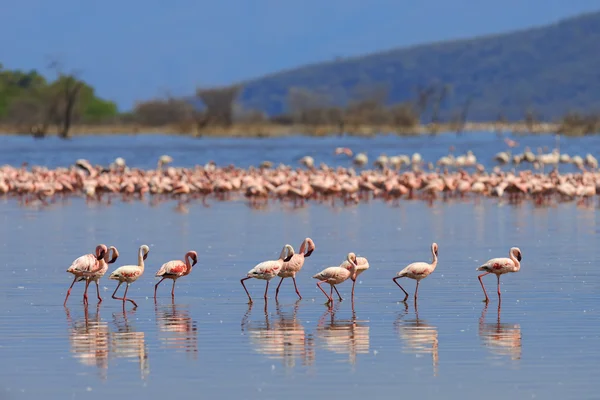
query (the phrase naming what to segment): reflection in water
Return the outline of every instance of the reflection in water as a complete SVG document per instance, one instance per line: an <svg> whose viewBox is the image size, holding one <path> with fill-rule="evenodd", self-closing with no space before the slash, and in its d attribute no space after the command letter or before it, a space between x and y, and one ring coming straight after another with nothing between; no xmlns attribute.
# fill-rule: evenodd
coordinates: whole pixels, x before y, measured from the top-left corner
<svg viewBox="0 0 600 400"><path fill-rule="evenodd" d="M148 376L149 372L148 356L145 341L145 333L137 331L131 327L128 321L128 312L113 313L113 322L117 329L111 336L111 352L113 357L132 358L137 359L140 368L141 378L144 379ZM129 316L133 315L136 311L129 311Z"/></svg>
<svg viewBox="0 0 600 400"><path fill-rule="evenodd" d="M192 320L188 309L183 309L181 305L177 305L173 302L169 305L165 305L159 306L155 303L155 311L159 334L159 340L165 349L173 349L176 351L183 351L188 354L191 354L193 359L197 359L198 348L197 327L196 321Z"/></svg>
<svg viewBox="0 0 600 400"><path fill-rule="evenodd" d="M109 329L107 323L101 321L99 311L99 303L95 312L90 320L87 304L84 309L84 318L73 322L71 318L69 309L65 307L67 321L70 327L69 336L69 340L71 347L71 351L76 359L83 364L87 366L96 366L102 379L106 381L107 375L109 347Z"/></svg>
<svg viewBox="0 0 600 400"><path fill-rule="evenodd" d="M438 373L439 356L438 353L438 334L437 327L427 324L426 321L419 319L418 312L418 306L415 301L415 320L407 320L403 319L408 313L408 304L404 302L405 310L399 313L394 325L399 335L402 339L405 345L403 350L408 353L423 354L432 353L433 373L436 377Z"/></svg>
<svg viewBox="0 0 600 400"><path fill-rule="evenodd" d="M490 350L493 353L500 356L510 356L512 360L520 360L522 352L522 339L520 324L501 323L500 319L501 303L498 304L497 315L497 323L485 323L485 318L487 311L488 304L486 303L482 312L479 323L479 334L484 343Z"/></svg>
<svg viewBox="0 0 600 400"><path fill-rule="evenodd" d="M328 308L319 320L317 328L317 336L321 341L325 348L336 353L345 354L349 355L349 361L353 366L356 362L356 358L357 354L369 354L369 349L370 339L369 326L363 323L364 321L358 322L354 310L354 304L352 304L352 318L348 320L336 320L335 315L341 303L339 302L332 308ZM329 322L326 322L328 314L330 317Z"/></svg>
<svg viewBox="0 0 600 400"><path fill-rule="evenodd" d="M296 301L292 313L286 313L282 312L279 302L276 306L276 318L272 321L269 316L267 308L267 302L265 302L264 313L264 322L253 321L249 321L253 303L249 303L248 308L241 322L242 332L248 332L251 344L255 348L257 352L273 359L282 359L284 366L292 368L296 366L296 358L301 357L302 361L302 365L312 365L315 359L314 340L311 334L307 334L304 328L297 318L297 313L300 301Z"/></svg>

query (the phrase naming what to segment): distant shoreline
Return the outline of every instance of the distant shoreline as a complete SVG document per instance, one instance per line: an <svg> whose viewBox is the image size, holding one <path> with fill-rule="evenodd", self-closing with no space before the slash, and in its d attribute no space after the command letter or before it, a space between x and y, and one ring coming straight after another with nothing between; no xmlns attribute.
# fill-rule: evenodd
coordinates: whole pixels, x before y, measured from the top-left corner
<svg viewBox="0 0 600 400"><path fill-rule="evenodd" d="M212 127L198 130L194 124L178 125L171 125L155 127L131 124L97 125L73 125L69 133L69 137L122 134L127 135L150 134L161 134L179 136L202 137L230 137L247 138L280 137L299 135L321 137L341 135L339 127L327 125L312 126L300 125L282 125L263 123L265 124L235 124L230 127ZM412 128L401 128L390 126L349 126L344 128L343 135L348 135L368 137L380 134L389 134L401 136L408 136L427 135L458 132L456 124L444 123L435 125L430 124L416 126ZM487 132L491 133L508 132L519 134L546 134L557 133L560 127L558 124L546 123L539 123L528 127L526 123L489 123L467 122L460 132ZM33 133L24 132L24 128L12 125L0 124L0 135L34 136ZM50 127L45 137L58 136L58 130L54 127Z"/></svg>

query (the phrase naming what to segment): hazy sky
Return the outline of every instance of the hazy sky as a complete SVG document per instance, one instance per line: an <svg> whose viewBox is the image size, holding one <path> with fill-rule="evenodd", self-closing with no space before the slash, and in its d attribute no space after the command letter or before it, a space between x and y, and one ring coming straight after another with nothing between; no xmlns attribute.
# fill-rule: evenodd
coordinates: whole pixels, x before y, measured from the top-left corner
<svg viewBox="0 0 600 400"><path fill-rule="evenodd" d="M95 86L101 96L117 101L122 110L131 107L135 100L161 95L168 91L173 94L191 94L197 85L225 84L309 63L332 59L337 56L357 55L395 47L512 30L543 24L587 11L600 10L600 0L284 0L106 0L102 1L72 0L0 0L0 61L6 68L43 69L51 57L60 58L67 68L81 70L81 76Z"/></svg>

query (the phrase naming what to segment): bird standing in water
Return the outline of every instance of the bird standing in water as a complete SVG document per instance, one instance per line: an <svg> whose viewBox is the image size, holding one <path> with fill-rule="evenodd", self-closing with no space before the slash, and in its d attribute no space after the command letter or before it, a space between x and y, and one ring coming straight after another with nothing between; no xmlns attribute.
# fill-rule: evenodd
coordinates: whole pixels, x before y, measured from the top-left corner
<svg viewBox="0 0 600 400"><path fill-rule="evenodd" d="M86 285L83 297L84 303L87 303L87 292L89 284L92 280L96 282L99 302L103 301L102 300L99 293L98 281L105 273L108 267L106 263L113 263L117 258L119 254L115 247L111 246L110 250L113 250L113 257L109 262L109 250L106 245L101 244L96 247L95 254L88 254L78 257L66 271L74 275L74 279L67 292L63 305L65 306L74 283L85 280L86 281Z"/></svg>
<svg viewBox="0 0 600 400"><path fill-rule="evenodd" d="M486 275L492 273L497 276L497 290L499 301L501 301L500 280L500 275L508 273L520 271L520 262L522 259L522 255L521 250L517 247L512 247L509 252L509 258L494 258L489 260L481 266L476 269L478 271L484 271L486 272L478 276L482 288L485 296L485 303L489 302L489 298L481 278Z"/></svg>
<svg viewBox="0 0 600 400"><path fill-rule="evenodd" d="M191 271L193 266L195 266L198 260L196 251L188 251L184 257L185 262L180 260L174 260L163 264L155 276L163 278L155 285L154 298L156 300L157 288L161 282L166 279L172 279L173 283L171 295L174 299L174 293L175 283L178 278L188 275ZM194 263L189 263L191 258Z"/></svg>
<svg viewBox="0 0 600 400"><path fill-rule="evenodd" d="M241 283L248 296L249 303L252 303L252 299L244 283L245 280L253 278L259 279L267 281L264 295L265 301L267 298L267 294L270 280L278 275L282 268L284 263L289 261L294 254L293 246L286 244L283 248L278 259L276 260L265 261L258 264L248 272L246 278L241 279Z"/></svg>
<svg viewBox="0 0 600 400"><path fill-rule="evenodd" d="M296 284L295 275L302 269L305 259L310 256L316 247L312 239L307 237L302 243L299 250L299 253L295 253L289 261L283 263L283 265L278 275L281 279L276 289L276 294L275 299L277 300L280 287L284 278L292 278L296 292L299 298L302 299Z"/></svg>
<svg viewBox="0 0 600 400"><path fill-rule="evenodd" d="M115 290L112 295L112 299L123 300L123 308L125 305L125 301L130 301L136 308L137 306L135 301L127 298L127 292L130 284L136 281L140 277L141 277L144 271L144 264L149 252L149 248L146 244L139 247L138 258L138 265L128 265L120 267L113 271L109 277L109 279L118 280L119 282ZM115 296L115 294L123 282L127 284L124 295L121 299Z"/></svg>
<svg viewBox="0 0 600 400"><path fill-rule="evenodd" d="M397 274L397 275L393 280L396 284L405 294L403 301L406 301L408 297L408 293L404 290L397 280L404 277L406 277L417 280L414 298L416 302L418 295L418 290L420 281L430 275L436 269L438 258L438 247L437 243L433 243L431 246L432 255L433 259L431 264L424 262L416 262L410 264Z"/></svg>

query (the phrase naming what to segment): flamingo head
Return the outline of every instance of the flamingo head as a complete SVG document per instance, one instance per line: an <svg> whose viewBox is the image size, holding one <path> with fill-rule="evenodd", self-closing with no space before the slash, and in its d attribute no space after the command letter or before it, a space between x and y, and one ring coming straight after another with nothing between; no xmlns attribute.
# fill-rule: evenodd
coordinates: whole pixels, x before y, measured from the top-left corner
<svg viewBox="0 0 600 400"><path fill-rule="evenodd" d="M140 248L140 252L142 253L143 260L147 260L146 259L149 253L150 248L146 245L142 245Z"/></svg>
<svg viewBox="0 0 600 400"><path fill-rule="evenodd" d="M511 254L515 256L516 259L520 262L522 259L522 255L521 251L518 247L515 247L511 248Z"/></svg>
<svg viewBox="0 0 600 400"><path fill-rule="evenodd" d="M439 251L438 245L437 243L433 243L432 246L432 250L436 257L438 257L438 249Z"/></svg>
<svg viewBox="0 0 600 400"><path fill-rule="evenodd" d="M308 247L306 253L305 252L305 257L309 257L316 248L314 243L311 238L306 238L305 240L307 244Z"/></svg>
<svg viewBox="0 0 600 400"><path fill-rule="evenodd" d="M111 264L115 262L119 256L119 253L116 247L112 246L110 246L109 250L112 250L112 256L111 260L106 263Z"/></svg>
<svg viewBox="0 0 600 400"><path fill-rule="evenodd" d="M106 246L107 245L101 244L96 247L96 259L99 261L103 259L108 250Z"/></svg>
<svg viewBox="0 0 600 400"><path fill-rule="evenodd" d="M196 265L198 261L198 257L196 252L195 251L191 251L185 256L189 255L191 257L192 261L192 266L194 266Z"/></svg>

